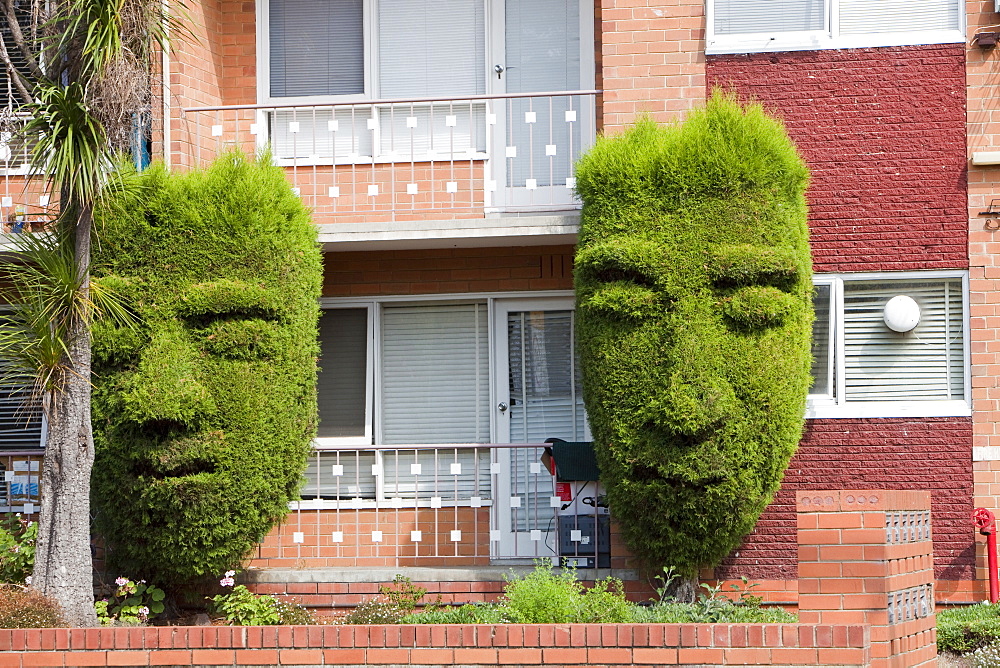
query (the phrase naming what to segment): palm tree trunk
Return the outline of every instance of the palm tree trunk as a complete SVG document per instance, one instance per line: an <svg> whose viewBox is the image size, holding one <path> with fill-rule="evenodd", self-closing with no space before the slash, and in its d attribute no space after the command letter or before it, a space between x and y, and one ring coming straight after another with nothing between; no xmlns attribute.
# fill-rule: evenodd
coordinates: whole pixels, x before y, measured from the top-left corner
<svg viewBox="0 0 1000 668"><path fill-rule="evenodd" d="M91 343L88 320L78 318L69 333L68 368L62 390L46 396L48 424L46 447L41 479L41 512L32 583L34 587L58 601L70 626L97 626L97 620L93 605L93 567L90 536L90 480L94 457L94 447L91 428L90 394ZM77 221L75 239L75 260L83 288L83 298L87 300L89 289L90 234L92 209L85 206Z"/></svg>

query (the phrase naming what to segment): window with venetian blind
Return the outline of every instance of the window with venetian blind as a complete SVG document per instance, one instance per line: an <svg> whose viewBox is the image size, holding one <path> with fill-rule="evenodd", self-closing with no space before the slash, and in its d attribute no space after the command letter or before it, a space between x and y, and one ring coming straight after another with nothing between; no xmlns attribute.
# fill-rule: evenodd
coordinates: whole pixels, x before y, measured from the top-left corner
<svg viewBox="0 0 1000 668"><path fill-rule="evenodd" d="M40 401L31 392L31 379L27 374L18 372L10 361L0 358L0 449L15 450L37 448L43 445L44 427ZM0 316L0 328L8 326L10 321Z"/></svg>
<svg viewBox="0 0 1000 668"><path fill-rule="evenodd" d="M364 0L267 0L268 46L267 98L276 104L297 102L336 103L380 99L438 98L448 100L485 93L485 4L463 0L381 0L375 4ZM482 104L421 103L337 108L277 111L270 116L273 149L277 158L385 155L391 153L419 156L485 150L485 112Z"/></svg>
<svg viewBox="0 0 1000 668"><path fill-rule="evenodd" d="M940 275L924 278L917 274L902 276L887 275L817 276L814 303L816 317L813 334L813 387L811 391L811 413L813 417L924 415L968 415L968 391L965 280L962 274ZM910 296L920 308L920 323L910 332L895 332L884 323L885 304L896 295Z"/></svg>
<svg viewBox="0 0 1000 668"><path fill-rule="evenodd" d="M847 48L964 42L964 3L952 0L707 0L708 26L706 44L708 53L726 53L806 49Z"/></svg>
<svg viewBox="0 0 1000 668"><path fill-rule="evenodd" d="M416 499L437 495L452 501L468 500L471 496L490 497L488 449L462 448L435 450L405 447L415 445L489 443L490 437L489 372L489 341L487 307L484 303L462 304L385 306L381 311L377 343L370 340L367 308L325 310L321 318L322 354L318 388L320 415L318 450L311 456L302 493L302 498L375 499ZM373 410L366 412L368 345L379 345L380 380ZM388 450L322 450L346 437L352 445L355 438L374 432L378 444ZM366 415L374 415L374 431Z"/></svg>

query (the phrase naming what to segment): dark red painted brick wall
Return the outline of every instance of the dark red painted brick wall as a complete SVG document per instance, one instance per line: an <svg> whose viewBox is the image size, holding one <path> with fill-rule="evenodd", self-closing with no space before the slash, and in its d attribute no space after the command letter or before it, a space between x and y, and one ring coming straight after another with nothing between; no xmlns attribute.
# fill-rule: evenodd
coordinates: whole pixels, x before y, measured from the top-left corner
<svg viewBox="0 0 1000 668"><path fill-rule="evenodd" d="M967 267L967 242L964 45L934 45L924 46L712 56L707 59L707 85L728 88L763 103L770 112L782 118L813 173L808 195L815 267L818 272L883 271Z"/></svg>
<svg viewBox="0 0 1000 668"><path fill-rule="evenodd" d="M972 426L969 418L932 418L924 419L807 420L805 437L786 474L781 490L743 546L716 571L719 577L747 576L752 579L789 579L797 577L797 565L795 491L814 489L870 489L929 490L932 494L932 524L936 578L954 580L973 578L975 556L974 535L969 518L972 509L973 479L971 460Z"/></svg>

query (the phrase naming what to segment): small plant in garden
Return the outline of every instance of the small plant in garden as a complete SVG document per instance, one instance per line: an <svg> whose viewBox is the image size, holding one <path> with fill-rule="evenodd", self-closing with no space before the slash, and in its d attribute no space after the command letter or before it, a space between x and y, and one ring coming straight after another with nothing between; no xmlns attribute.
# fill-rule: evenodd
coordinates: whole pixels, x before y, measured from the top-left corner
<svg viewBox="0 0 1000 668"><path fill-rule="evenodd" d="M141 580L136 582L124 577L119 577L115 581L116 588L113 596L95 602L94 606L99 620L102 626L133 626L145 624L152 617L163 612L165 595L162 590Z"/></svg>
<svg viewBox="0 0 1000 668"><path fill-rule="evenodd" d="M412 616L418 605L424 599L427 589L413 584L410 578L397 574L391 584L379 586L379 596L362 602L342 620L347 624L390 624L399 623L408 616ZM425 605L425 614L438 609L443 605L439 594L435 601Z"/></svg>
<svg viewBox="0 0 1000 668"><path fill-rule="evenodd" d="M12 583L19 584L28 582L34 564L35 544L37 536L38 524L27 520L19 514L15 514L0 521L0 583Z"/></svg>
<svg viewBox="0 0 1000 668"><path fill-rule="evenodd" d="M427 594L427 589L413 584L410 578L397 574L390 585L380 585L379 590L380 595L384 596L388 601L406 613L412 613ZM439 594L434 601L425 605L425 609L435 609L443 604Z"/></svg>
<svg viewBox="0 0 1000 668"><path fill-rule="evenodd" d="M671 569L666 569L658 599L647 605L632 604L625 598L623 582L614 578L607 578L588 588L580 582L574 569L564 568L557 571L550 563L542 562L529 574L520 578L508 578L499 603L479 603L453 607L432 606L423 612L405 614L402 609L421 600L416 595L420 589L399 576L393 583L396 587L382 587L378 598L364 602L342 621L349 624L488 624L535 623L793 623L797 618L781 609L760 607L760 598L747 594L755 586L744 579L741 585L730 585L740 596L735 601L723 593L723 586L706 587L695 603L679 603L666 595L665 589L673 579Z"/></svg>
<svg viewBox="0 0 1000 668"><path fill-rule="evenodd" d="M1000 643L995 643L982 647L965 656L971 660L971 668L995 668L1000 665Z"/></svg>
<svg viewBox="0 0 1000 668"><path fill-rule="evenodd" d="M587 589L578 581L574 568L564 568L557 572L547 563L538 563L534 571L523 578L508 580L501 603L505 615L514 623L595 623L600 622L619 623L627 621L629 604L625 598L621 581L611 578L598 582L593 588Z"/></svg>
<svg viewBox="0 0 1000 668"><path fill-rule="evenodd" d="M0 628L9 629L66 627L61 610L56 602L30 587L13 584L0 584Z"/></svg>
<svg viewBox="0 0 1000 668"><path fill-rule="evenodd" d="M760 586L760 583L750 583L747 577L741 575L741 585L731 584L728 586L737 594L736 603L750 607L760 607L763 602L763 597L751 593L754 588Z"/></svg>
<svg viewBox="0 0 1000 668"><path fill-rule="evenodd" d="M219 582L223 588L232 587L231 591L211 597L212 611L221 615L231 624L237 625L256 626L288 624L313 624L314 620L311 613L302 606L282 600L270 595L256 595L243 585L235 585L235 571L229 570Z"/></svg>

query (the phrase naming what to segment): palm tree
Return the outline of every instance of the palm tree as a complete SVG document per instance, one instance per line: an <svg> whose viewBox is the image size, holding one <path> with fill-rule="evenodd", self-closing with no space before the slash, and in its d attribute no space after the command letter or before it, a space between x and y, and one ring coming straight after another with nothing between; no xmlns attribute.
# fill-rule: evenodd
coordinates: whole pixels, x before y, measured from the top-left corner
<svg viewBox="0 0 1000 668"><path fill-rule="evenodd" d="M134 115L149 94L148 66L155 44L164 47L167 27L161 0L59 0L50 6L45 0L31 0L39 15L51 6L52 11L32 40L19 31L14 9L19 0L0 0L12 46L21 51L20 67L16 67L8 46L0 50L17 89L32 100L22 108L30 116L22 135L32 140L32 167L59 202L53 235L45 239L23 239L17 259L4 263L8 302L13 306L12 324L0 337L0 353L31 375L48 422L46 449L41 478L42 500L32 585L59 602L70 625L91 627L97 623L93 605L93 580L90 541L90 475L95 455L90 418L91 317L102 306L115 310L114 301L89 280L93 210L115 182L113 166L116 149L121 148Z"/></svg>

